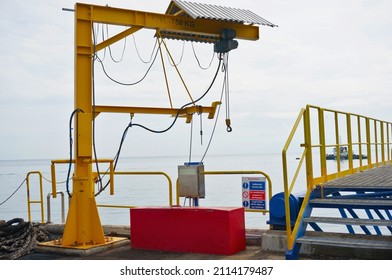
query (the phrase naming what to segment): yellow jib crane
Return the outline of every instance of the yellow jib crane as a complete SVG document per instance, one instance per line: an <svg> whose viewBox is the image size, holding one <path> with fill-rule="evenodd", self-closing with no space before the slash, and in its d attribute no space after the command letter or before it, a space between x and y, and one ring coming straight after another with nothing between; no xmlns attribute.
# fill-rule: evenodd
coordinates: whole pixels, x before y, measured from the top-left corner
<svg viewBox="0 0 392 280"><path fill-rule="evenodd" d="M170 38L200 42L215 43L215 52L226 52L237 47L237 42L231 39L259 40L259 24L275 27L275 25L248 11L233 9L241 13L243 18L214 18L208 15L199 15L194 13L192 8L199 4L175 0L170 3L166 14L162 14L77 3L75 7L75 80L74 107L77 114L75 121L76 132L74 154L74 174L72 178L73 185L71 202L64 230L62 241L62 246L87 246L106 243L98 212L94 192L94 184L97 176L93 171L94 161L98 161L93 158L93 120L99 113L110 112L133 114L137 113L158 114L191 114L195 112L209 113L209 118L213 118L217 104L210 107L194 106L179 109L169 108L124 107L114 106L94 106L92 92L93 88L92 75L93 60L95 53L128 36L144 28L153 29L164 38ZM93 23L101 23L128 27L127 29L96 45L93 40ZM212 5L208 5L206 12L211 12L207 9Z"/></svg>

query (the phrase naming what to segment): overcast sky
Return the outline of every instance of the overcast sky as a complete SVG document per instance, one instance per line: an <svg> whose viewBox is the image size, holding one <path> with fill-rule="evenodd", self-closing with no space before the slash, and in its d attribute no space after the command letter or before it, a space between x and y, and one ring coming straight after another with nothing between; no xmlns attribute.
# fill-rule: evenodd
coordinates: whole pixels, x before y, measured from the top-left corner
<svg viewBox="0 0 392 280"><path fill-rule="evenodd" d="M197 0L201 2L248 9L280 27L274 28L260 26L260 41L239 41L239 48L229 53L230 110L233 132L227 134L224 122L225 108L221 110L210 154L253 153L280 153L300 109L308 104L354 113L391 121L392 87L392 2L388 0L346 0L314 1L308 0L241 1ZM62 0L3 0L0 11L0 128L1 134L0 159L20 159L67 158L69 154L68 121L73 110L74 14L61 9L74 7L74 1ZM99 64L95 64L97 104L169 107L160 56L144 81L133 87L120 86L108 80ZM186 155L189 151L191 126L180 119L173 129L162 135L153 134L136 127L129 129L122 156ZM123 61L115 64L110 58L108 51L99 53L107 70L113 78L126 82L137 81L145 72L149 65L141 62L135 50L135 41L142 59L148 60L154 45L154 34L150 31L139 31L135 35L115 44L111 49L114 59L120 59L125 46ZM209 85L217 66L216 57L208 70L200 69L194 56L191 43L167 41L174 59L179 62L183 48L184 54L179 68L192 94L196 97L201 95ZM129 115L102 114L97 118L96 137L98 157L114 157L122 134L129 121ZM118 1L86 1L86 3L163 13L171 1L146 0ZM193 153L202 154L210 137L214 121L202 117L203 146L199 134L201 121L198 115L193 122ZM168 65L168 57L164 54L174 106L179 107L189 101L173 67ZM155 129L165 129L173 120L168 116L137 116L133 121ZM202 66L208 66L212 56L213 45L193 44ZM223 77L221 73L210 94L202 104L207 105L220 98ZM124 28L96 26L98 33L114 34Z"/></svg>

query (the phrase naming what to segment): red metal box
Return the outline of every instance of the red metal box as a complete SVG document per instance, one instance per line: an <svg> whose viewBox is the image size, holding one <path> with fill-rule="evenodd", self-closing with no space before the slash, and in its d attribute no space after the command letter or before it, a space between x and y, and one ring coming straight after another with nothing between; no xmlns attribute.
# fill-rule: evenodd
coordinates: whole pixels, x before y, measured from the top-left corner
<svg viewBox="0 0 392 280"><path fill-rule="evenodd" d="M186 252L230 255L246 249L245 231L244 212L244 208L230 208L178 207L169 208L167 207L153 207L151 208L134 208L130 210L131 245L133 248L157 250L181 252Z"/></svg>

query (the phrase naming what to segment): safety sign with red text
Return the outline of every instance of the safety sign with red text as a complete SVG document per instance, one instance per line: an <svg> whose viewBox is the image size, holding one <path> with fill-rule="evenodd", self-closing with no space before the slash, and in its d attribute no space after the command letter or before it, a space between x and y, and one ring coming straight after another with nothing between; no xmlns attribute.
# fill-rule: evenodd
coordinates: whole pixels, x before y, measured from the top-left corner
<svg viewBox="0 0 392 280"><path fill-rule="evenodd" d="M242 177L242 204L245 209L252 210L266 210L266 201L265 203L266 195L266 182L265 177Z"/></svg>

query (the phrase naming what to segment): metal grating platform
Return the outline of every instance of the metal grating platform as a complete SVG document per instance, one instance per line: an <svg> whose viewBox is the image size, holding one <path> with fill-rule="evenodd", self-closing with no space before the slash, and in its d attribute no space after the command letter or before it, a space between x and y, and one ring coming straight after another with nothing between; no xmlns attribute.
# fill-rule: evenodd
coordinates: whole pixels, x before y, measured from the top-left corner
<svg viewBox="0 0 392 280"><path fill-rule="evenodd" d="M357 173L340 178L333 180L328 182L323 185L324 188L345 188L368 189L392 189L392 165L385 165Z"/></svg>

